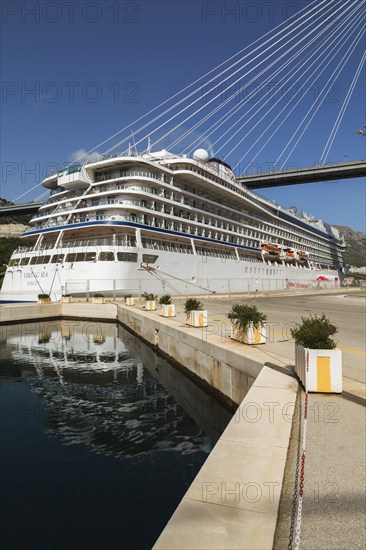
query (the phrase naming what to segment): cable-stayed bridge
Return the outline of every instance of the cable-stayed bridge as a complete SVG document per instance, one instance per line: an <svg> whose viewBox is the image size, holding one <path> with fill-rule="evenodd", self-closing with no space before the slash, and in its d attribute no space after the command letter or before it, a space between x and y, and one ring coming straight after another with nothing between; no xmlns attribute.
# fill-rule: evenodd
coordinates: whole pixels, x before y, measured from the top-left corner
<svg viewBox="0 0 366 550"><path fill-rule="evenodd" d="M243 162L249 167L263 164L263 159L273 159L278 171L237 176L237 181L248 188L253 189L362 177L366 175L365 160L347 163L329 164L329 156L337 135L344 136L339 129L366 63L364 15L366 0L310 0L298 14L293 15L198 78L88 151L72 161L84 164L116 153L131 155L143 150L149 153L166 147L170 151L179 150L181 155L192 156L197 148L205 148L210 156L225 158L236 174L242 173ZM299 146L318 160L321 165L285 170L294 157L294 152ZM37 204L14 205L0 208L0 214L35 212L44 195L36 197ZM337 82L343 83L338 93L334 96ZM33 189L14 199L16 203ZM357 130L358 134L365 135L364 130ZM339 153L332 158L341 158Z"/></svg>
<svg viewBox="0 0 366 550"><path fill-rule="evenodd" d="M251 189L270 188L289 185L311 183L316 182L331 181L343 179L348 179L366 176L366 160L352 162L326 165L322 166L314 166L283 171L276 171L259 174L238 176L236 180L240 183Z"/></svg>

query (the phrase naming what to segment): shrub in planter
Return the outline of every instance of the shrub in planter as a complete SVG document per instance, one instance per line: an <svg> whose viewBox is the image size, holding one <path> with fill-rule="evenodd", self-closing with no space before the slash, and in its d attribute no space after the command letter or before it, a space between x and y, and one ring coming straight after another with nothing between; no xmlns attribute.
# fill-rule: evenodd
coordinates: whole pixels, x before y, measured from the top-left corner
<svg viewBox="0 0 366 550"><path fill-rule="evenodd" d="M202 302L195 298L188 298L185 303L186 323L191 326L198 327L207 327L207 310L204 310Z"/></svg>
<svg viewBox="0 0 366 550"><path fill-rule="evenodd" d="M159 299L159 304L162 305L170 305L172 303L171 298L171 296L166 294L167 295L162 295Z"/></svg>
<svg viewBox="0 0 366 550"><path fill-rule="evenodd" d="M342 393L342 354L341 350L336 349L336 343L332 337L338 332L338 328L333 325L324 313L320 317L316 316L302 317L302 323L297 325L291 330L291 334L295 341L295 371L305 387L306 391L315 392L331 392Z"/></svg>
<svg viewBox="0 0 366 550"><path fill-rule="evenodd" d="M259 311L256 305L240 304L234 304L227 317L231 320L231 338L247 344L261 344L266 342L266 328L265 326L266 316L263 312Z"/></svg>
<svg viewBox="0 0 366 550"><path fill-rule="evenodd" d="M198 299L194 298L188 298L185 303L185 312L186 314L190 312L191 311L198 311L203 310L203 304Z"/></svg>
<svg viewBox="0 0 366 550"><path fill-rule="evenodd" d="M331 324L329 319L323 313L321 317L316 316L302 317L302 323L295 326L295 328L291 329L291 335L295 340L295 344L311 349L336 349L336 343L333 339L332 336L338 332L338 328Z"/></svg>
<svg viewBox="0 0 366 550"><path fill-rule="evenodd" d="M38 294L38 300L37 300L39 304L49 304L51 303L51 299L49 295L50 294Z"/></svg>
<svg viewBox="0 0 366 550"><path fill-rule="evenodd" d="M72 299L72 296L68 294L64 295L62 295L61 298L61 302L64 303L71 303Z"/></svg>
<svg viewBox="0 0 366 550"><path fill-rule="evenodd" d="M105 298L103 294L97 293L93 295L92 299L92 303L99 304L104 304L105 302Z"/></svg>
<svg viewBox="0 0 366 550"><path fill-rule="evenodd" d="M129 306L134 306L135 304L134 298L130 295L126 296L125 297L125 304Z"/></svg>
<svg viewBox="0 0 366 550"><path fill-rule="evenodd" d="M159 304L161 308L161 315L164 317L174 317L175 315L175 306L176 305L172 304L171 297L170 295L162 295L159 300Z"/></svg>
<svg viewBox="0 0 366 550"><path fill-rule="evenodd" d="M148 293L144 292L143 295L142 295L145 300L145 309L149 311L153 311L156 310L156 302L157 296L151 293Z"/></svg>

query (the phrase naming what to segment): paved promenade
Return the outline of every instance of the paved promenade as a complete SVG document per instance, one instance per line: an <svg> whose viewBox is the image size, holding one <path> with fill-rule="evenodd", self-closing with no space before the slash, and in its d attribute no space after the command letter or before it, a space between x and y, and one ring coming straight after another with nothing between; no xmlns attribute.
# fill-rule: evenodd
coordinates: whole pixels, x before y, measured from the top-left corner
<svg viewBox="0 0 366 550"><path fill-rule="evenodd" d="M362 550L366 547L365 492L366 449L365 434L365 407L341 396L320 394L309 394L309 412L306 449L303 510L300 543L300 550ZM274 550L282 550L288 547L291 522L292 503L297 457L298 432L299 424L298 419L299 399L298 399L290 446L286 466L284 482L275 539ZM302 394L302 413L304 405L304 394Z"/></svg>

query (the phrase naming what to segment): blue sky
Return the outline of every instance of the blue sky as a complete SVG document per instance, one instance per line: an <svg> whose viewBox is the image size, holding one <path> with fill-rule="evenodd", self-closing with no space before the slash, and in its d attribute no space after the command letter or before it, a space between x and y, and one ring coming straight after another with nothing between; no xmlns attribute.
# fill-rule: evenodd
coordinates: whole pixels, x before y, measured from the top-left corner
<svg viewBox="0 0 366 550"><path fill-rule="evenodd" d="M17 2L4 0L2 4L2 43L1 66L2 72L1 133L2 182L0 196L11 200L37 184L52 166L60 166L70 160L76 151L90 149L266 33L309 3L303 1L257 2L226 2L187 0L167 0L127 2L112 1L36 2L30 0ZM365 231L365 181L358 179L279 188L275 190L260 190L261 194L274 200L286 207L294 206L330 223L348 225L357 230ZM366 43L364 38L352 55L334 89L329 89L329 100L324 103L289 160L299 166L313 165L318 162L361 57ZM365 71L357 84L328 157L328 162L365 159L366 139L354 131L366 124L365 101ZM301 116L304 101L255 161L262 170L274 162L289 138L296 122L296 112ZM228 162L237 163L245 151L244 143L227 159L225 147L220 153ZM23 199L36 198L43 190L39 186ZM249 154L241 161L244 171L251 158ZM318 80L320 86L326 81L324 76ZM258 135L254 132L247 143ZM313 85L313 97L318 92Z"/></svg>

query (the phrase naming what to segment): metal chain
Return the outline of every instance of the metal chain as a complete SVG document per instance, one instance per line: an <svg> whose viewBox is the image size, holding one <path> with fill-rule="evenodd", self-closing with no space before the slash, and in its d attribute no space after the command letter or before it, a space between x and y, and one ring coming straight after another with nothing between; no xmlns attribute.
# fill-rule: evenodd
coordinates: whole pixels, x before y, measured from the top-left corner
<svg viewBox="0 0 366 550"><path fill-rule="evenodd" d="M295 480L292 501L291 521L290 530L288 548L288 550L292 550L295 525L296 510L297 506L298 486L300 466L301 446L301 439L302 409L302 390L300 386L299 410L299 414L298 416L299 420L298 431L298 436L297 455L296 459Z"/></svg>
<svg viewBox="0 0 366 550"><path fill-rule="evenodd" d="M300 479L299 496L298 509L296 530L295 539L295 545L294 550L299 550L300 541L300 537L302 517L302 511L303 497L304 485L305 463L306 438L307 434L307 428L308 406L308 394L306 391L305 396L304 419L303 431L302 446L301 462Z"/></svg>
<svg viewBox="0 0 366 550"><path fill-rule="evenodd" d="M301 495L299 498L298 508L297 519L297 526L301 525L302 507L302 505L303 499ZM295 549L298 549L300 544L300 529L297 528L296 530L295 541Z"/></svg>

